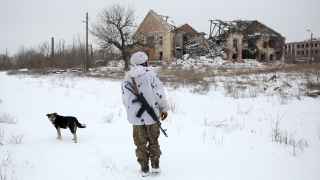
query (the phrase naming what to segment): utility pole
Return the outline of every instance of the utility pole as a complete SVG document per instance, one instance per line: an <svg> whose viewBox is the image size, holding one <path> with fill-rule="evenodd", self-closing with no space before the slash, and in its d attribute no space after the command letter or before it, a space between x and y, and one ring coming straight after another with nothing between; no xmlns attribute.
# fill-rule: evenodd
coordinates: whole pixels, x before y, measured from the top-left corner
<svg viewBox="0 0 320 180"><path fill-rule="evenodd" d="M86 56L84 66L84 72L87 72L89 68L89 49L88 45L89 47L88 42L88 11L86 14L86 18L85 22L86 26L86 53L85 51Z"/></svg>
<svg viewBox="0 0 320 180"><path fill-rule="evenodd" d="M52 37L51 40L51 58L55 57L54 56L54 37Z"/></svg>
<svg viewBox="0 0 320 180"><path fill-rule="evenodd" d="M3 61L4 59L4 65L7 66L8 60L9 62L8 51L6 47L5 55Z"/></svg>
<svg viewBox="0 0 320 180"><path fill-rule="evenodd" d="M8 49L6 47L5 56L5 61L8 57Z"/></svg>

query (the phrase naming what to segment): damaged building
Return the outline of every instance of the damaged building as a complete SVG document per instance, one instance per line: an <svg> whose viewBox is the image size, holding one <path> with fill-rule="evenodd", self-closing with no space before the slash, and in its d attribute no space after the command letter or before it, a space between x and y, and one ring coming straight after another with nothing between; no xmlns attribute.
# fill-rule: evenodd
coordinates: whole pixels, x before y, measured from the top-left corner
<svg viewBox="0 0 320 180"><path fill-rule="evenodd" d="M206 40L204 36L206 34L197 32L194 28L187 24L177 27L169 22L169 17L157 14L154 10L150 10L147 14L142 22L139 26L137 30L135 36L145 45L142 47L136 47L133 51L142 50L148 54L150 61L164 61L169 63L176 58L181 58L184 54L189 53L196 52L200 49L206 48L208 46Z"/></svg>
<svg viewBox="0 0 320 180"><path fill-rule="evenodd" d="M240 62L244 59L256 59L263 62L268 62L276 60L282 60L284 55L283 48L285 44L285 38L279 33L263 24L258 21L250 21L238 20L232 21L210 20L210 28L209 41L211 49L220 49L216 47L221 47L227 60Z"/></svg>
<svg viewBox="0 0 320 180"><path fill-rule="evenodd" d="M187 54L192 55L205 55L207 54L208 44L206 39L205 38L205 33L200 33L198 32L188 24L184 24L174 30L174 43L175 57L180 59L183 55Z"/></svg>
<svg viewBox="0 0 320 180"><path fill-rule="evenodd" d="M269 27L258 21L250 21L238 20L232 21L210 20L210 25L209 38L205 39L205 33L201 33L197 31L191 26L187 24L177 27L169 21L169 17L157 14L154 10L150 10L145 17L139 26L134 36L142 42L143 46L135 47L132 51L142 50L148 54L150 61L160 61L169 63L174 59L183 57L184 54L188 54L196 56L208 55L212 57L223 56L227 60L240 62L244 59L256 59L263 62L270 62L276 60L283 60L284 54L285 38L279 33Z"/></svg>
<svg viewBox="0 0 320 180"><path fill-rule="evenodd" d="M314 63L312 62L320 63L320 39L315 39L313 38L308 40L297 42L291 42L286 44L285 47L285 62L290 63Z"/></svg>

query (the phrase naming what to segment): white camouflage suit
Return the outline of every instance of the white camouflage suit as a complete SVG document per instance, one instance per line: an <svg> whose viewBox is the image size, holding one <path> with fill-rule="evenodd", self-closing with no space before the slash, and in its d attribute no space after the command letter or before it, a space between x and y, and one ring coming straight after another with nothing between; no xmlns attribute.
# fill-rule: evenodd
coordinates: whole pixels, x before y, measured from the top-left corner
<svg viewBox="0 0 320 180"><path fill-rule="evenodd" d="M135 95L130 92L126 87L131 87L127 85L129 83L133 84L131 78L133 77L137 84L139 92L143 94L149 104L153 108L159 118L160 112L165 112L168 110L168 106L163 86L161 82L151 68L137 65L132 67L131 69L126 75L125 79L122 84L122 95L123 103L126 109L127 113L127 118L130 123L134 125L150 125L156 123L148 113L144 112L141 117L142 118L137 118L136 115L141 106L139 103L131 103L136 98Z"/></svg>
<svg viewBox="0 0 320 180"><path fill-rule="evenodd" d="M146 176L149 172L149 161L151 161L152 172L160 172L159 164L159 160L161 153L159 144L158 140L160 132L159 125L156 121L154 121L147 111L144 111L141 117L139 119L136 115L142 105L138 102L131 102L136 99L136 96L131 92L127 88L133 89L134 84L131 78L134 78L139 92L143 94L148 103L154 110L158 118L161 112L167 112L168 106L166 95L164 91L164 87L156 75L152 68L144 66L138 64L146 63L147 59L146 53L142 53L138 53L133 55L130 60L131 64L135 64L131 69L126 75L124 80L122 84L122 95L123 103L127 112L127 118L129 122L133 125L133 139L136 146L136 154L137 160L141 167L142 176ZM131 62L133 61L137 60L136 64ZM138 55L139 56L134 58L133 59L134 55ZM129 82L132 86L130 87Z"/></svg>

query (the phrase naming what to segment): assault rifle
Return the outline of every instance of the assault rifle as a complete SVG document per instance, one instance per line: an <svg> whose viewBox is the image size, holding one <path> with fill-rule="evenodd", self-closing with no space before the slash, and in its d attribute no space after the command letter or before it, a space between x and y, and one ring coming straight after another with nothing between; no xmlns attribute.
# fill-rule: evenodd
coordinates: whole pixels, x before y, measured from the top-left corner
<svg viewBox="0 0 320 180"><path fill-rule="evenodd" d="M162 133L167 137L168 137L167 133L166 132L167 130L162 128L161 125L161 123L154 110L149 104L145 98L143 94L144 93L139 93L139 91L136 82L134 78L132 78L132 85L129 81L125 86L125 88L137 97L131 102L133 103L140 103L141 105L141 106L136 115L136 117L140 118L145 111L151 116L154 121L158 123L159 126Z"/></svg>

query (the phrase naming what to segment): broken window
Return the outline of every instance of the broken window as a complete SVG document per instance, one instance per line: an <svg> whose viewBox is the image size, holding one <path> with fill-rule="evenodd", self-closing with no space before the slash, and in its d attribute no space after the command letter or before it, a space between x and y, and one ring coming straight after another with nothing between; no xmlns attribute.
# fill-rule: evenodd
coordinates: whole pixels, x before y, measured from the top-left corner
<svg viewBox="0 0 320 180"><path fill-rule="evenodd" d="M310 47L309 46L309 44L306 44L306 48Z"/></svg>
<svg viewBox="0 0 320 180"><path fill-rule="evenodd" d="M238 55L239 54L235 53L232 55L232 59L235 60L237 59Z"/></svg>
<svg viewBox="0 0 320 180"><path fill-rule="evenodd" d="M159 60L162 60L163 58L163 52L161 52L163 51L159 52Z"/></svg>
<svg viewBox="0 0 320 180"><path fill-rule="evenodd" d="M159 44L162 45L163 43L163 37L161 36L159 36Z"/></svg>
<svg viewBox="0 0 320 180"><path fill-rule="evenodd" d="M154 45L154 36L148 36L147 39L147 45L151 47L155 46Z"/></svg>
<svg viewBox="0 0 320 180"><path fill-rule="evenodd" d="M248 47L251 51L252 50L256 49L256 40L253 38L252 38L248 40ZM287 50L287 45L285 47Z"/></svg>
<svg viewBox="0 0 320 180"><path fill-rule="evenodd" d="M243 49L242 52L242 58L245 59L256 59L256 55L255 51L251 51L248 49ZM287 55L287 52L286 53Z"/></svg>
<svg viewBox="0 0 320 180"><path fill-rule="evenodd" d="M267 48L268 46L268 42L264 41L266 42L263 42L263 48Z"/></svg>
<svg viewBox="0 0 320 180"><path fill-rule="evenodd" d="M269 43L269 47L274 48L276 45L276 40L275 39L271 39L270 41L269 39L268 45Z"/></svg>
<svg viewBox="0 0 320 180"><path fill-rule="evenodd" d="M274 56L275 55L271 54L269 59L271 60L269 61L273 61L274 60Z"/></svg>
<svg viewBox="0 0 320 180"><path fill-rule="evenodd" d="M237 39L233 39L233 48L238 49L238 40Z"/></svg>
<svg viewBox="0 0 320 180"><path fill-rule="evenodd" d="M263 54L261 54L261 61L265 61L266 60L266 56L263 52Z"/></svg>

